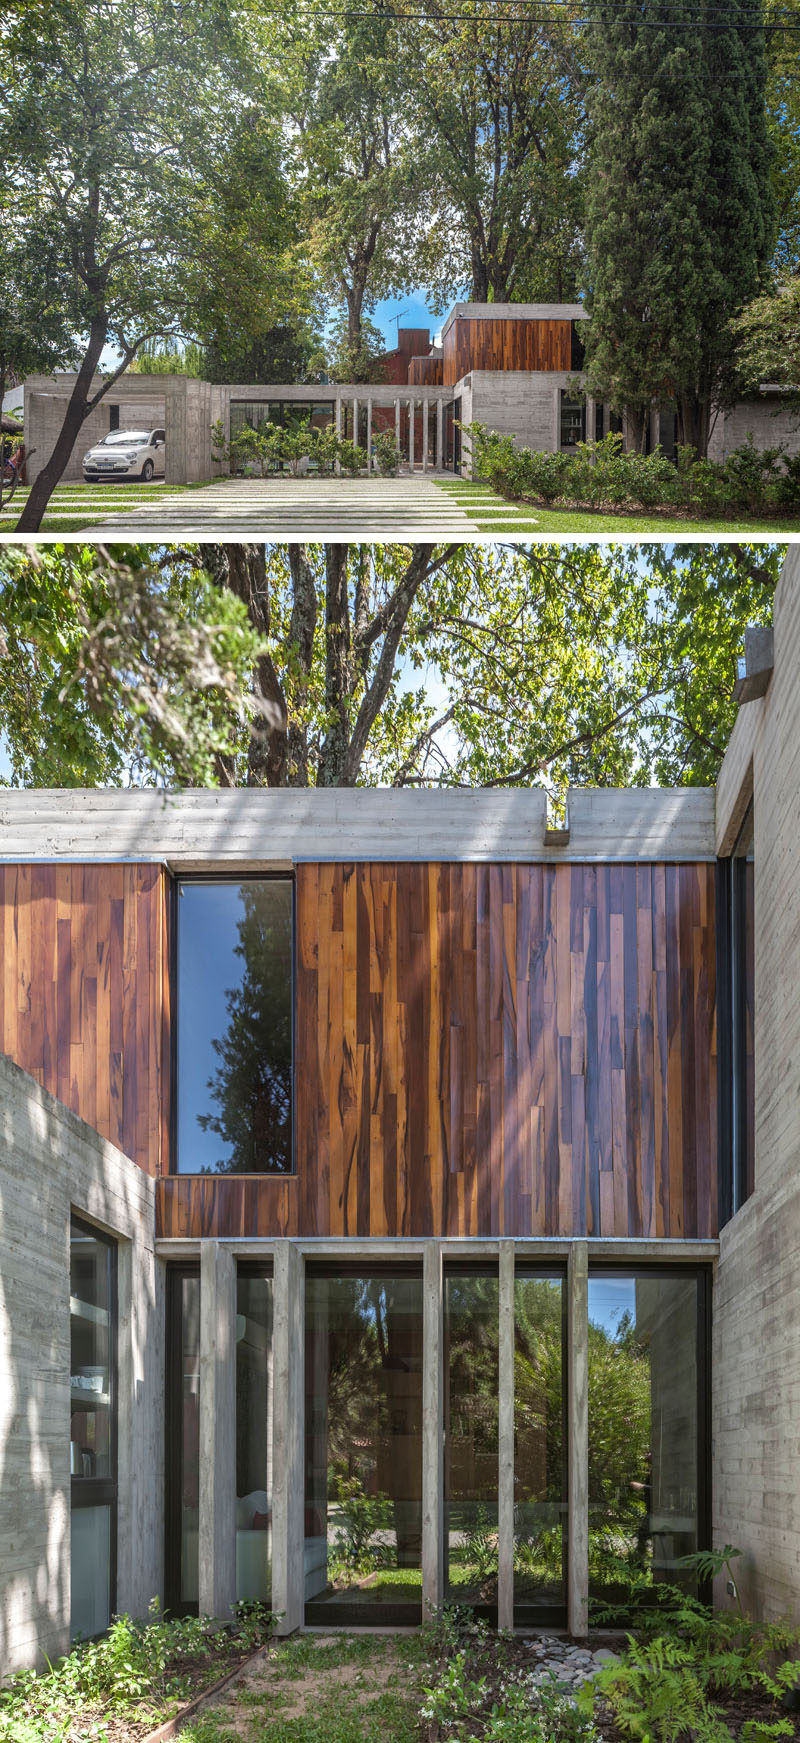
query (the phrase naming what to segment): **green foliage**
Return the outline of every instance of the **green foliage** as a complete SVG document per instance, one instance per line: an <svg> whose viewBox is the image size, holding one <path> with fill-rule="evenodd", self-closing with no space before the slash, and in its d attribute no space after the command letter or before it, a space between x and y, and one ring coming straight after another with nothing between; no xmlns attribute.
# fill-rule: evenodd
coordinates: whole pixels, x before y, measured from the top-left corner
<svg viewBox="0 0 800 1743"><path fill-rule="evenodd" d="M362 316L357 336L350 336L346 320L339 317L332 325L328 343L328 371L332 382L378 384L385 380L385 367L382 360L385 344L381 331L370 321Z"/></svg>
<svg viewBox="0 0 800 1743"><path fill-rule="evenodd" d="M590 390L627 412L641 436L650 403L667 393L677 401L681 439L706 453L712 412L730 390L732 342L728 322L763 286L774 239L774 210L765 101L767 71L763 33L744 19L745 4L729 6L726 22L712 31L704 29L691 0L677 0L666 20L655 0L619 0L610 13L603 0L590 0L586 50L592 70L586 212L590 320L585 364Z"/></svg>
<svg viewBox="0 0 800 1743"><path fill-rule="evenodd" d="M753 300L730 325L737 345L736 365L746 391L756 392L765 384L777 384L789 394L796 409L800 412L800 275L779 283L774 290Z"/></svg>
<svg viewBox="0 0 800 1743"><path fill-rule="evenodd" d="M107 1633L100 1640L80 1644L44 1675L29 1670L14 1677L0 1691L0 1743L76 1743L90 1738L103 1743L111 1736L107 1721L135 1714L155 1722L166 1706L187 1698L201 1686L224 1672L226 1647L241 1656L271 1638L272 1618L262 1606L243 1607L230 1635L209 1618L167 1618L160 1615L158 1600L152 1600L148 1622L136 1622L126 1615L114 1618Z"/></svg>
<svg viewBox="0 0 800 1743"><path fill-rule="evenodd" d="M514 1661L503 1635L498 1636L465 1608L445 1608L430 1630L427 1644L434 1675L424 1692L421 1716L429 1726L428 1735L461 1743L461 1739L482 1739L484 1743L600 1743L591 1712L580 1708L554 1678L540 1680L527 1665Z"/></svg>
<svg viewBox="0 0 800 1743"><path fill-rule="evenodd" d="M336 1556L350 1569L362 1573L371 1571L381 1557L373 1542L378 1533L390 1528L392 1521L392 1509L388 1497L382 1494L366 1495L358 1477L347 1478L339 1476L334 1483L334 1493L338 1508L339 1527L334 1547Z"/></svg>
<svg viewBox="0 0 800 1743"><path fill-rule="evenodd" d="M339 450L339 458L342 470L345 474L355 477L365 470L368 464L368 457L365 449L347 439L342 439Z"/></svg>
<svg viewBox="0 0 800 1743"><path fill-rule="evenodd" d="M170 375L175 374L196 378L204 378L205 360L202 348L194 340L183 343L176 339L152 339L143 343L130 365L130 372L134 374Z"/></svg>
<svg viewBox="0 0 800 1743"><path fill-rule="evenodd" d="M579 443L574 452L540 453L518 446L516 439L474 423L464 428L472 447L475 472L508 499L541 501L549 507L554 501L603 512L640 508L735 519L744 512L768 517L800 511L797 462L780 447L759 450L750 437L721 464L698 458L695 449L679 444L675 464L657 447L650 455L624 449L622 436L613 432L600 441Z"/></svg>
<svg viewBox="0 0 800 1743"><path fill-rule="evenodd" d="M201 784L213 778L216 755L236 746L251 715L250 672L263 644L249 625L245 608L231 593L220 593L197 561L181 554L172 565L159 566L154 550L120 546L111 557L89 546L55 544L31 550L5 545L0 552L0 700L13 785L76 786L135 782Z"/></svg>
<svg viewBox="0 0 800 1743"><path fill-rule="evenodd" d="M374 454L378 464L378 469L381 475L394 477L398 473L401 457L394 431L384 430L374 436L372 445Z"/></svg>

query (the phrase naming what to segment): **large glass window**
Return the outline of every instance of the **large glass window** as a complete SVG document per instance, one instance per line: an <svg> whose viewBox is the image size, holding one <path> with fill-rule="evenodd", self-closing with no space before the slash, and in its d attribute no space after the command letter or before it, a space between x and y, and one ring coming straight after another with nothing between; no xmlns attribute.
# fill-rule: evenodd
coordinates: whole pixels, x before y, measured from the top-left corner
<svg viewBox="0 0 800 1743"><path fill-rule="evenodd" d="M177 887L177 1101L176 1168L183 1173L290 1173L292 1162L292 882L286 878L252 878L240 880L183 880Z"/></svg>
<svg viewBox="0 0 800 1743"><path fill-rule="evenodd" d="M355 1272L308 1266L306 1281L305 1597L307 1622L368 1624L379 1620L415 1624L421 1620L422 1450L422 1279L418 1273L377 1266Z"/></svg>
<svg viewBox="0 0 800 1743"><path fill-rule="evenodd" d="M74 1217L70 1226L70 1408L71 1534L71 1638L89 1638L106 1630L115 1604L115 1555L117 1490L116 1445L116 1249L113 1241Z"/></svg>
<svg viewBox="0 0 800 1743"><path fill-rule="evenodd" d="M562 390L560 401L560 446L562 450L570 450L586 439L586 399L571 396L566 390Z"/></svg>
<svg viewBox="0 0 800 1743"><path fill-rule="evenodd" d="M622 1616L632 1600L664 1581L694 1591L695 1575L681 1566L681 1559L704 1545L707 1527L705 1485L705 1399L706 1275L699 1271L598 1271L589 1278L589 1564L590 1598L597 1621L610 1609Z"/></svg>
<svg viewBox="0 0 800 1743"><path fill-rule="evenodd" d="M445 1276L445 1579L447 1600L470 1605L489 1615L496 1614L498 1565L498 1382L499 1284L496 1268L448 1266Z"/></svg>
<svg viewBox="0 0 800 1743"><path fill-rule="evenodd" d="M565 1294L563 1277L531 1266L517 1266L515 1281L515 1383L514 1416L515 1466L514 1501L514 1620L519 1624L564 1621L566 1602L567 1497L567 1427L566 1423Z"/></svg>
<svg viewBox="0 0 800 1743"><path fill-rule="evenodd" d="M200 1385L200 1270L171 1267L168 1274L166 1428L167 1468L166 1523L166 1589L168 1606L176 1612L196 1609L199 1595L198 1574Z"/></svg>
<svg viewBox="0 0 800 1743"><path fill-rule="evenodd" d="M274 1399L272 1323L272 1278L262 1270L240 1264L237 1276L236 1370L236 1571L237 1599L271 1603L272 1533L272 1434Z"/></svg>

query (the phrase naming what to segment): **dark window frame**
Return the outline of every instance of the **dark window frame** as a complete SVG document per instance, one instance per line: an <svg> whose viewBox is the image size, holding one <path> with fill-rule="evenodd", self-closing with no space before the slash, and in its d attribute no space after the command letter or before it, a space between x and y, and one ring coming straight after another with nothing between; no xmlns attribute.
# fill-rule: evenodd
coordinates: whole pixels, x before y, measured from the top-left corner
<svg viewBox="0 0 800 1743"><path fill-rule="evenodd" d="M515 1260L514 1281L528 1279L561 1280L562 1374L562 1433L563 1489L566 1512L562 1528L562 1582L565 1600L559 1605L537 1605L517 1603L514 1590L513 1623L515 1628L532 1629L539 1627L566 1627L569 1565L570 1442L569 1399L569 1305L568 1266L566 1260L549 1262L524 1258ZM514 1467L516 1476L516 1434L515 1430ZM516 1386L514 1402L516 1408Z"/></svg>
<svg viewBox="0 0 800 1743"><path fill-rule="evenodd" d="M754 809L751 796L731 853L717 861L718 1127L718 1190L720 1227L725 1226L750 1197L754 1188L753 1112L748 1091L747 1027L753 1013L748 1011L748 857L741 847L753 833ZM755 992L755 977L753 973L753 997Z"/></svg>
<svg viewBox="0 0 800 1743"><path fill-rule="evenodd" d="M626 1278L691 1277L697 1281L696 1363L696 1404L697 1442L695 1452L697 1464L697 1548L700 1552L712 1548L712 1335L711 1313L713 1269L710 1263L685 1261L648 1263L643 1261L628 1264L620 1260L593 1260L590 1251L588 1277L598 1276ZM710 1605L712 1600L711 1581L698 1581L698 1597L702 1603Z"/></svg>
<svg viewBox="0 0 800 1743"><path fill-rule="evenodd" d="M172 1178L190 1180L206 1179L251 1180L288 1180L297 1177L296 1065L297 1059L297 926L296 880L293 872L240 870L208 871L170 873L167 916L168 936L170 1023L170 1060L169 1065L170 1105L168 1173ZM245 882L287 882L291 889L291 943L290 966L291 1047L292 1051L290 1077L291 1111L290 1168L283 1172L264 1170L248 1174L204 1173L178 1169L178 1083L179 983L178 907L181 886L185 884L241 884Z"/></svg>
<svg viewBox="0 0 800 1743"><path fill-rule="evenodd" d="M109 1459L112 1474L107 1477L85 1477L70 1474L70 1512L106 1505L110 1507L109 1553L109 1617L115 1616L117 1601L118 1509L119 1500L118 1483L119 1397L118 1370L118 1242L115 1237L91 1222L83 1215L70 1209L69 1223L70 1239L73 1227L106 1247L110 1257L109 1352Z"/></svg>
<svg viewBox="0 0 800 1743"><path fill-rule="evenodd" d="M559 452L571 453L575 451L579 443L587 441L587 402L585 396L571 393L565 388L561 388L559 402ZM574 442L564 442L565 412L579 407L581 411L581 422L580 433Z"/></svg>
<svg viewBox="0 0 800 1743"><path fill-rule="evenodd" d="M169 1262L166 1274L165 1327L165 1413L164 1576L165 1610L175 1616L198 1615L199 1602L183 1601L180 1595L181 1573L181 1502L183 1455L182 1314L182 1283L188 1278L200 1279L200 1261Z"/></svg>

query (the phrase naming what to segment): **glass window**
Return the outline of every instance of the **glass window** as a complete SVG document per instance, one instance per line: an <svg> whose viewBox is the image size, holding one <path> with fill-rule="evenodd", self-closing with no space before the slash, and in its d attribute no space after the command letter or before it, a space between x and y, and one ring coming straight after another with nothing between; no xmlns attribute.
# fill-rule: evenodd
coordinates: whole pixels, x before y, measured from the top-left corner
<svg viewBox="0 0 800 1743"><path fill-rule="evenodd" d="M695 1591L695 1576L679 1563L706 1543L705 1475L707 1455L704 1431L705 1378L698 1352L705 1348L706 1281L704 1272L598 1272L589 1278L589 1576L591 1612L596 1621L622 1620L631 1601L664 1581Z"/></svg>
<svg viewBox="0 0 800 1743"><path fill-rule="evenodd" d="M96 1636L108 1626L115 1601L113 1568L116 1527L116 1254L115 1242L73 1217L70 1227L70 1344L71 1601L71 1638Z"/></svg>
<svg viewBox="0 0 800 1743"><path fill-rule="evenodd" d="M169 1267L168 1279L166 1435L167 1459L166 1526L167 1530L166 1583L167 1604L176 1612L196 1609L198 1602L199 1456L200 1406L200 1271Z"/></svg>
<svg viewBox="0 0 800 1743"><path fill-rule="evenodd" d="M235 881L183 881L178 886L177 949L177 1171L192 1173L291 1173L292 1160L292 882L286 877Z"/></svg>
<svg viewBox="0 0 800 1743"><path fill-rule="evenodd" d="M412 1625L421 1622L422 1448L422 1280L420 1274L378 1266L358 1274L308 1266L306 1281L305 1595L307 1622L371 1624L380 1621Z"/></svg>
<svg viewBox="0 0 800 1743"><path fill-rule="evenodd" d="M586 439L586 403L584 399L572 397L566 390L561 390L560 438L561 449L570 449Z"/></svg>
<svg viewBox="0 0 800 1743"><path fill-rule="evenodd" d="M445 1584L447 1601L470 1605L490 1615L496 1614L498 1566L498 1382L499 1284L496 1269L451 1267L445 1273Z"/></svg>
<svg viewBox="0 0 800 1743"><path fill-rule="evenodd" d="M236 1374L236 1565L237 1599L271 1603L272 1524L272 1438L273 1410L272 1277L240 1264L237 1276Z"/></svg>
<svg viewBox="0 0 800 1743"><path fill-rule="evenodd" d="M534 1621L558 1623L564 1620L566 1603L567 1500L566 1363L564 1358L566 1298L562 1276L518 1265L515 1280L515 1388L514 1411L515 1464L514 1511L514 1619L520 1625Z"/></svg>

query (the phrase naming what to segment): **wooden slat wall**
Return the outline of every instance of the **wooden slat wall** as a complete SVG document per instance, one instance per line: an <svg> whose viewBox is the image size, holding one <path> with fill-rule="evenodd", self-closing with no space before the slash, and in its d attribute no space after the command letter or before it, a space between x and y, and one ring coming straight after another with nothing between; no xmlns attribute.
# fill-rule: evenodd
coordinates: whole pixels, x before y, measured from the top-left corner
<svg viewBox="0 0 800 1743"><path fill-rule="evenodd" d="M159 1171L169 1123L169 1074L163 1067L169 1015L164 1003L166 984L166 879L160 868L149 865L0 865L0 904L2 908L2 972L0 976L0 1049L67 1105L152 1175Z"/></svg>
<svg viewBox="0 0 800 1743"><path fill-rule="evenodd" d="M302 865L297 872L297 1176L290 1180L164 1179L158 1189L159 1232L171 1235L568 1235L710 1237L716 1233L715 868L709 864L628 865Z"/></svg>
<svg viewBox="0 0 800 1743"><path fill-rule="evenodd" d="M408 375L408 381L410 385L416 385L439 386L443 385L443 360L441 354L435 357L412 357L409 362Z"/></svg>
<svg viewBox="0 0 800 1743"><path fill-rule="evenodd" d="M443 385L453 385L473 370L558 372L571 370L572 353L571 321L565 320L478 319L455 319L443 337Z"/></svg>

